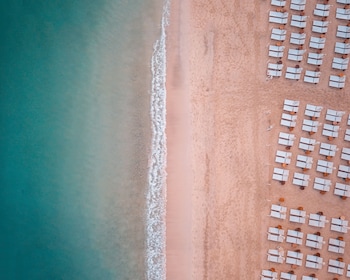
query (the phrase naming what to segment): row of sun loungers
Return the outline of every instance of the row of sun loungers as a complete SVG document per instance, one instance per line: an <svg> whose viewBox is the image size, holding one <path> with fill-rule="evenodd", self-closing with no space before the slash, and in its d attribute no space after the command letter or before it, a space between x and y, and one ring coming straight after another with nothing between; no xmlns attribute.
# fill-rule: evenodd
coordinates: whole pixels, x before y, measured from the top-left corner
<svg viewBox="0 0 350 280"><path fill-rule="evenodd" d="M267 270L262 270L261 280L278 280L276 279L285 280L297 280L297 275L291 272L281 272L279 279L277 271ZM343 275L345 267L345 263L341 262L337 260L330 260L328 264L328 272L340 275ZM307 255L306 262L305 266L311 268L321 269L322 265L324 265L322 258L314 255ZM318 280L317 276L312 275L306 276L308 275L303 275L301 280ZM348 264L346 275L348 277L350 277L350 264ZM344 263L344 269L342 267Z"/></svg>
<svg viewBox="0 0 350 280"><path fill-rule="evenodd" d="M347 220L343 220L339 218L332 218L331 225L331 230L336 232L343 233L347 233L349 228ZM306 222L306 212L302 210L295 209L291 209L290 212L289 222L303 224ZM324 228L326 223L328 222L325 217L326 216L315 214L310 214L309 221L309 225L313 227ZM302 232L292 231L289 230L287 235L286 242L289 243L301 245L303 236ZM270 216L277 219L286 220L286 207L280 206L281 208L280 210L271 208ZM320 249L322 248L322 244L316 244L315 241L322 243L318 238L316 241L312 235L308 235L306 245L307 246ZM284 238L271 236L267 238L272 241L281 242L285 239ZM273 232L269 232L270 235L277 235ZM278 233L279 236L284 234ZM273 206L278 206L277 204Z"/></svg>
<svg viewBox="0 0 350 280"><path fill-rule="evenodd" d="M319 172L325 177L331 174L337 168L333 166L333 162L328 161L324 160L318 160L316 168L317 172ZM275 167L273 171L272 179L281 182L287 182L289 177L289 170L282 168ZM304 188L308 186L310 179L309 175L302 173L295 172L293 178L293 184ZM297 159L297 167L299 167L303 170L309 170L313 163L312 158L300 155L299 155ZM344 165L339 165L339 169L337 175L340 178L346 181L350 181L350 166ZM283 157L276 155L276 162L281 163L283 167L291 162L289 157ZM329 188L325 189L324 188L320 189L318 184L315 188L321 191L329 191ZM347 191L343 196L350 197ZM278 153L282 153L282 151L278 151ZM345 190L348 191L348 186L344 191ZM317 183L315 180L315 184Z"/></svg>
<svg viewBox="0 0 350 280"><path fill-rule="evenodd" d="M273 249L269 249L267 255L268 256L267 260L271 262L282 264L284 262L291 265L299 266L303 265L304 254L298 250L294 251L288 250L286 256L284 250ZM307 254L305 260L305 266L309 268L320 269L325 265L324 259L317 254L312 255ZM345 267L345 264L340 257L337 260L329 259L328 264L328 272L340 275L343 275ZM274 275L267 272L263 272L265 277L268 277L268 275ZM349 271L349 265L348 268Z"/></svg>

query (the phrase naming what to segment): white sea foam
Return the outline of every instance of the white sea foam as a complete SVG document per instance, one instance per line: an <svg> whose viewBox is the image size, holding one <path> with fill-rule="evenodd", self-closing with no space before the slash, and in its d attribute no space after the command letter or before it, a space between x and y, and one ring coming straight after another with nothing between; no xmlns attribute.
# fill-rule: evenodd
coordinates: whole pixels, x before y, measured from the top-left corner
<svg viewBox="0 0 350 280"><path fill-rule="evenodd" d="M146 259L146 278L150 280L166 279L166 224L165 220L166 212L166 162L167 152L165 127L166 129L166 34L166 27L168 24L170 0L165 0L163 8L160 38L155 42L151 64L152 76L151 105L152 137L152 143L148 182L146 220L147 218L146 240L147 244Z"/></svg>

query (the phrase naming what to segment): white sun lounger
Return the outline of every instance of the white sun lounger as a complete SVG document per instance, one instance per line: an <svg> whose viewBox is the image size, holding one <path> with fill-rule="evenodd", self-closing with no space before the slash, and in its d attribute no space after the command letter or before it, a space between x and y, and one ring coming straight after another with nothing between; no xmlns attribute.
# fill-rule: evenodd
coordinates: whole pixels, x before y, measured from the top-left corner
<svg viewBox="0 0 350 280"><path fill-rule="evenodd" d="M282 71L280 70L274 70L268 69L267 71L267 75L273 77L281 77L282 73Z"/></svg>
<svg viewBox="0 0 350 280"><path fill-rule="evenodd" d="M283 257L273 256L272 255L268 255L268 261L270 262L279 263L283 263L284 259Z"/></svg>
<svg viewBox="0 0 350 280"><path fill-rule="evenodd" d="M310 48L319 49L323 49L325 45L326 39L324 38L315 37L311 37L310 40L309 46Z"/></svg>
<svg viewBox="0 0 350 280"><path fill-rule="evenodd" d="M303 155L298 155L297 157L297 161L296 166L303 169L311 169L313 163L313 159L312 157L308 157Z"/></svg>
<svg viewBox="0 0 350 280"><path fill-rule="evenodd" d="M290 42L291 44L300 45L304 45L305 43L306 34L304 33L291 33Z"/></svg>
<svg viewBox="0 0 350 280"><path fill-rule="evenodd" d="M328 251L331 252L342 254L344 254L345 251L344 248L339 247L331 245L328 246Z"/></svg>
<svg viewBox="0 0 350 280"><path fill-rule="evenodd" d="M346 141L350 141L350 129L346 129L344 140Z"/></svg>
<svg viewBox="0 0 350 280"><path fill-rule="evenodd" d="M271 39L274 40L280 41L284 41L286 37L286 30L281 29L273 28L271 34Z"/></svg>
<svg viewBox="0 0 350 280"><path fill-rule="evenodd" d="M306 261L305 266L308 268L318 269L322 269L322 264L314 263L315 262Z"/></svg>
<svg viewBox="0 0 350 280"><path fill-rule="evenodd" d="M337 7L336 14L336 19L350 20L350 9L338 8Z"/></svg>
<svg viewBox="0 0 350 280"><path fill-rule="evenodd" d="M324 54L313 53L309 53L308 56L307 63L310 64L319 66L322 65L323 61Z"/></svg>
<svg viewBox="0 0 350 280"><path fill-rule="evenodd" d="M350 0L338 0L335 2L342 4L350 4Z"/></svg>
<svg viewBox="0 0 350 280"><path fill-rule="evenodd" d="M335 53L342 54L349 54L350 52L350 43L336 42L335 47Z"/></svg>
<svg viewBox="0 0 350 280"><path fill-rule="evenodd" d="M316 177L314 181L314 189L321 191L328 191L330 190L331 182L332 181L322 178L320 178Z"/></svg>
<svg viewBox="0 0 350 280"><path fill-rule="evenodd" d="M286 1L280 0L271 0L271 5L273 6L284 7L286 5Z"/></svg>
<svg viewBox="0 0 350 280"><path fill-rule="evenodd" d="M296 80L300 80L301 75L299 74L290 73L286 72L285 77L287 79Z"/></svg>
<svg viewBox="0 0 350 280"><path fill-rule="evenodd" d="M280 132L279 134L279 138L290 140L295 140L296 138L294 134L284 133L285 132Z"/></svg>
<svg viewBox="0 0 350 280"><path fill-rule="evenodd" d="M345 59L341 58L335 57L334 56L332 64L332 68L342 70L346 70L348 68L349 58L343 58Z"/></svg>
<svg viewBox="0 0 350 280"><path fill-rule="evenodd" d="M282 118L280 124L283 126L285 126L289 128L294 128L296 126L296 122L294 121L290 121L283 119Z"/></svg>
<svg viewBox="0 0 350 280"><path fill-rule="evenodd" d="M322 111L323 107L321 106L316 106L311 104L307 104L306 106L305 113L306 116L319 118L320 116L320 112ZM312 71L307 70L305 74L311 77L318 77L320 76L320 72Z"/></svg>
<svg viewBox="0 0 350 280"><path fill-rule="evenodd" d="M277 70L282 70L283 68L283 64L281 64L275 63L277 64L272 63L268 63L268 69Z"/></svg>
<svg viewBox="0 0 350 280"><path fill-rule="evenodd" d="M282 113L282 117L280 118L290 121L295 121L297 120L297 116L295 115L290 114L286 113ZM287 71L289 72L288 68Z"/></svg>
<svg viewBox="0 0 350 280"><path fill-rule="evenodd" d="M271 57L275 57L279 58L283 57L284 49L285 47L284 46L280 46L270 45L269 48L269 56Z"/></svg>
<svg viewBox="0 0 350 280"><path fill-rule="evenodd" d="M289 264L293 265L302 266L302 260L296 259L289 257L286 258L286 263Z"/></svg>
<svg viewBox="0 0 350 280"><path fill-rule="evenodd" d="M317 16L324 17L328 17L329 15L329 11L330 5L318 4L316 4L316 8L314 10L314 15Z"/></svg>
<svg viewBox="0 0 350 280"><path fill-rule="evenodd" d="M308 70L306 70L304 77L304 82L316 84L319 83L320 77L321 72L312 71ZM319 116L319 112L318 114L314 115L310 115L310 117L319 117Z"/></svg>
<svg viewBox="0 0 350 280"><path fill-rule="evenodd" d="M298 62L302 61L303 57L303 55L305 52L305 50L291 49L289 49L288 54L288 59L294 61L298 61Z"/></svg>
<svg viewBox="0 0 350 280"><path fill-rule="evenodd" d="M342 38L346 39L350 38L350 28L349 26L345 26L339 25L337 28L337 32L336 36Z"/></svg>
<svg viewBox="0 0 350 280"><path fill-rule="evenodd" d="M336 75L330 75L330 77L329 86L332 87L339 88L343 88L345 86L345 82L346 76L340 77Z"/></svg>
<svg viewBox="0 0 350 280"><path fill-rule="evenodd" d="M288 273L286 272L281 272L280 276L280 280L297 280L297 275Z"/></svg>
<svg viewBox="0 0 350 280"><path fill-rule="evenodd" d="M291 20L291 21L290 25L294 27L300 28L302 29L306 27L306 23L308 22L304 21Z"/></svg>

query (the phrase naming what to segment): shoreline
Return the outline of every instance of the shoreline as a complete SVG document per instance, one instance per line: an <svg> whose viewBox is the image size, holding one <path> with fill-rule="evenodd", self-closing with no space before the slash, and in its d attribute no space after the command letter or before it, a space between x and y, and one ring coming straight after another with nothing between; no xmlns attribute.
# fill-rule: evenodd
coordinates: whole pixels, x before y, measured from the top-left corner
<svg viewBox="0 0 350 280"><path fill-rule="evenodd" d="M331 191L320 203L320 195L313 189L313 180L302 193L290 180L286 187L271 179L273 167L278 167L275 162L275 152L284 148L277 144L279 131L286 132L280 121L284 99L299 100L301 105L298 115L298 129L294 130L297 137L307 137L301 128L306 103L324 106L323 118L327 108L349 112L350 98L344 94L349 85L348 80L344 90L336 90L326 87L325 79L318 85L288 80L283 77L270 80L266 78L267 63L272 60L267 53L272 25L268 23L268 11L274 9L269 1L249 3L237 1L224 4L218 1L206 3L200 0L191 0L184 9L184 0L178 4L172 3L167 45L168 51L167 66L167 101L168 187L166 224L167 228L167 279L254 279L259 276L262 270L273 266L285 270L287 265L277 266L266 261L266 251L279 245L267 240L266 229L280 222L268 217L270 207L281 196L286 198L284 205L290 208L304 206L308 213L320 210L324 204L327 218L350 212L350 203L340 203ZM318 277L328 277L325 265L323 271L317 271ZM301 153L296 144L292 151L294 157ZM313 229L305 224L302 229L309 234ZM285 229L296 226L283 220ZM310 269L298 268L298 273L309 273ZM312 178L320 175L314 170L309 170ZM330 235L326 227L322 233L327 239ZM332 73L328 68L322 67L323 74ZM294 164L290 166L291 172L299 172ZM306 10L311 11L314 3L309 2ZM316 136L326 142L320 130ZM294 65L284 57L283 62L290 66ZM333 142L341 148L340 138ZM320 157L317 152L313 154L316 162ZM321 253L327 256L327 245ZM306 32L311 35L311 26ZM333 173L332 180L338 180ZM300 248L308 252L304 245ZM325 61L329 63L331 55Z"/></svg>

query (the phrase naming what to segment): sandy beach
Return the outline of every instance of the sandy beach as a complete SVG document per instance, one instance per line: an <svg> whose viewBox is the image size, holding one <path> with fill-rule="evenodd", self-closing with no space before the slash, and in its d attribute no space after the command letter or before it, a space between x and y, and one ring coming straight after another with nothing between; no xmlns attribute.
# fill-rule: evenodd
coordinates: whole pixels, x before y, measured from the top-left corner
<svg viewBox="0 0 350 280"><path fill-rule="evenodd" d="M284 78L267 78L267 63L278 61L268 56L268 46L277 42L270 40L271 29L279 26L268 22L269 11L278 9L266 1L225 1L182 0L172 1L167 46L167 144L168 148L167 181L167 279L258 279L262 269L275 268L278 272L291 270L291 264L275 264L267 261L267 250L280 246L285 250L296 250L290 244L267 241L267 227L281 225L285 230L299 228L306 234L319 231L326 242L321 250L312 250L303 244L297 247L306 255L319 252L326 263L321 270L306 268L305 264L293 270L299 276L315 273L319 279L331 279L337 275L327 272L328 260L343 257L345 263L350 265L350 233L342 234L331 231L329 222L324 228L309 227L307 220L305 224L290 223L289 219L281 220L269 217L271 204L281 204L289 209L303 207L307 214L322 211L327 218L343 216L350 221L350 199L344 200L333 194L335 182L345 182L337 177L337 170L327 177L333 183L330 191L323 195L313 188L314 177L323 177L316 169L317 160L326 158L319 154L319 146L310 155L314 159L313 167L304 174L310 175L310 182L303 191L292 183L293 173L303 171L295 165L297 155L305 155L298 147L300 137L309 137L325 143L335 144L339 149L332 160L335 167L348 164L340 158L342 146L350 148L350 142L343 141L350 110L350 81L346 80L345 89L336 89L328 87L329 75L341 73L331 68L335 42L341 40L335 36L337 25L344 23L335 18L335 8L344 6L332 2L329 28L326 35L327 43L323 51L326 55L321 70L320 82L316 85ZM301 128L307 103L324 107L318 121L324 125L327 108L346 112L340 123L339 137L330 141L322 134L322 125L312 137ZM285 147L278 144L279 132L293 133L298 138L288 152L292 153L291 164L285 168L291 173L288 180L284 186L272 179L273 168L282 166L274 161L277 150L286 151ZM300 101L296 124L292 132L280 125L284 99ZM336 238L341 234L346 243L345 254L328 253L328 237ZM304 31L310 38L315 2L308 1L304 13L309 15L308 24ZM305 53L303 61L297 64L305 70L314 70L315 66L307 65ZM281 60L285 66L293 67L298 63L287 60L286 53ZM284 27L289 33L298 30L288 24ZM283 44L287 50L292 46L287 39ZM286 7L289 14L299 14ZM350 73L347 69L344 73L350 79ZM278 202L280 197L285 198L283 203ZM305 43L305 50L310 51Z"/></svg>

